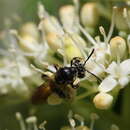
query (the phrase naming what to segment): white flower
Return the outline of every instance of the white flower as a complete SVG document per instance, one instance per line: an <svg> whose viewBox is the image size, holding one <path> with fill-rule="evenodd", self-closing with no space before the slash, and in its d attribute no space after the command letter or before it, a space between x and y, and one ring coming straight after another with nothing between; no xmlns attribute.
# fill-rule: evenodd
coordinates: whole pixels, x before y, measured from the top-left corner
<svg viewBox="0 0 130 130"><path fill-rule="evenodd" d="M23 78L32 76L32 71L29 67L29 64L26 58L25 60L25 57L19 56L17 53L17 56L13 57L16 59L11 58L12 54L10 52L10 56L7 57L3 57L3 60L1 60L1 64L3 64L0 68L0 94L6 94L12 91L13 90L17 91L18 92L28 92L28 88L26 83L24 82Z"/></svg>
<svg viewBox="0 0 130 130"><path fill-rule="evenodd" d="M129 80L130 68L130 59L128 59L122 62L123 63L117 64L116 62L112 62L106 70L107 73L110 74L110 75L103 80L99 87L99 91L104 92L108 92L115 88L117 85L120 85L122 89L124 87L128 84Z"/></svg>
<svg viewBox="0 0 130 130"><path fill-rule="evenodd" d="M95 55L96 55L95 59L97 63L105 64L107 61L108 60L107 57L110 56L110 48L109 44L107 44L104 42L100 42L94 46L95 50Z"/></svg>

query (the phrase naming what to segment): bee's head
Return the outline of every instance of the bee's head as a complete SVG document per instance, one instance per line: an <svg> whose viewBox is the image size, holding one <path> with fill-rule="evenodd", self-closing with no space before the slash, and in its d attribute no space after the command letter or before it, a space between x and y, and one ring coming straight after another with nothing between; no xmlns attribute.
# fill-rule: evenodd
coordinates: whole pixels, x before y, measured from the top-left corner
<svg viewBox="0 0 130 130"><path fill-rule="evenodd" d="M71 61L71 66L74 67L79 67L84 65L84 61L83 58L79 57L74 57Z"/></svg>
<svg viewBox="0 0 130 130"><path fill-rule="evenodd" d="M71 61L71 66L76 68L76 69L78 73L77 77L80 78L84 78L85 76L85 70L86 72L84 65L84 60L82 58L78 57L74 57Z"/></svg>
<svg viewBox="0 0 130 130"><path fill-rule="evenodd" d="M84 78L85 76L85 70L86 72L85 66L86 62L87 62L94 52L94 49L93 49L89 56L88 56L86 60L82 59L84 58L78 57L74 57L71 61L71 67L75 67L77 69L78 73L78 77L80 78Z"/></svg>

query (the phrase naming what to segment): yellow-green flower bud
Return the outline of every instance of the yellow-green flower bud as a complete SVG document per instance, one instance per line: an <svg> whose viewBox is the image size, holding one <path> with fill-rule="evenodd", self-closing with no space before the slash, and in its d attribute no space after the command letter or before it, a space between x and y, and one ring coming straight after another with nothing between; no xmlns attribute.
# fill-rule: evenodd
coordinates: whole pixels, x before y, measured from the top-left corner
<svg viewBox="0 0 130 130"><path fill-rule="evenodd" d="M47 101L49 105L57 105L62 103L62 100L57 94L53 93L48 97Z"/></svg>
<svg viewBox="0 0 130 130"><path fill-rule="evenodd" d="M86 42L79 34L75 33L74 34L73 32L72 37L77 43L79 43L80 46L86 47Z"/></svg>
<svg viewBox="0 0 130 130"><path fill-rule="evenodd" d="M126 52L126 43L124 39L121 37L117 36L113 38L110 40L110 47L112 58L115 59L120 58L121 59L125 56Z"/></svg>
<svg viewBox="0 0 130 130"><path fill-rule="evenodd" d="M62 44L60 39L59 38L56 33L52 32L53 33L48 33L46 36L47 44L48 42L49 47L55 51L57 51L57 49L61 48Z"/></svg>
<svg viewBox="0 0 130 130"><path fill-rule="evenodd" d="M96 108L101 109L106 109L110 108L111 105L113 101L113 96L112 96L109 94L101 92L102 93L97 94L94 98L93 101L95 105Z"/></svg>
<svg viewBox="0 0 130 130"><path fill-rule="evenodd" d="M67 56L68 60L70 60L75 57L82 57L82 55L79 48L76 46L74 42L70 37L66 36L64 38L64 43L65 55Z"/></svg>
<svg viewBox="0 0 130 130"><path fill-rule="evenodd" d="M25 37L23 36L28 36L32 37L37 40L39 36L38 31L38 30L35 24L31 22L29 22L25 24L20 28L20 36Z"/></svg>
<svg viewBox="0 0 130 130"><path fill-rule="evenodd" d="M99 14L96 3L91 3L93 2L84 4L84 6L82 7L80 15L81 15L81 21L84 26L89 27L95 27L93 26L97 25L99 18Z"/></svg>

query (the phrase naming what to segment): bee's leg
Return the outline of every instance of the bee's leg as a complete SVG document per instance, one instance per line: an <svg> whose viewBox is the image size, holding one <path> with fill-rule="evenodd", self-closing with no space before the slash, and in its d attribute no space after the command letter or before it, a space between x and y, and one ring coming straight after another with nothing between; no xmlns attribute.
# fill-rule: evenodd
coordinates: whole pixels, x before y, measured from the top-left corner
<svg viewBox="0 0 130 130"><path fill-rule="evenodd" d="M102 81L102 79L101 79L96 75L88 70L86 70L86 71L95 77L98 81L100 84Z"/></svg>
<svg viewBox="0 0 130 130"><path fill-rule="evenodd" d="M52 74L51 72L45 72L42 70L38 68L32 64L30 66L36 71L41 73L41 78L47 80L51 79L50 76L51 78Z"/></svg>
<svg viewBox="0 0 130 130"><path fill-rule="evenodd" d="M49 80L51 78L47 75L43 74L42 73L41 78L45 80Z"/></svg>
<svg viewBox="0 0 130 130"><path fill-rule="evenodd" d="M66 96L64 92L59 88L55 88L54 91L58 96L62 98L66 98Z"/></svg>
<svg viewBox="0 0 130 130"><path fill-rule="evenodd" d="M53 73L49 72L45 72L43 73L42 73L41 77L43 80L47 80L47 81L52 79Z"/></svg>
<svg viewBox="0 0 130 130"><path fill-rule="evenodd" d="M78 85L80 81L80 79L78 77L76 80L75 79L73 83L71 83L72 88L76 88L75 89L79 87L79 85Z"/></svg>
<svg viewBox="0 0 130 130"><path fill-rule="evenodd" d="M71 86L72 88L77 89L79 86L79 84L73 84L72 82Z"/></svg>
<svg viewBox="0 0 130 130"><path fill-rule="evenodd" d="M73 59L72 59L70 64L71 68L73 64Z"/></svg>
<svg viewBox="0 0 130 130"><path fill-rule="evenodd" d="M57 64L55 64L53 65L57 72L59 70L60 66Z"/></svg>

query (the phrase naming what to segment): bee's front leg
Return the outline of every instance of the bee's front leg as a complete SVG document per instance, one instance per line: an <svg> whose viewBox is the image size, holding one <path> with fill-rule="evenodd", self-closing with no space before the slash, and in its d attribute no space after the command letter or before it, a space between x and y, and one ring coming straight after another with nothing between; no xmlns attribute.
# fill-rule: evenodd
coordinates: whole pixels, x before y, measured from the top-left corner
<svg viewBox="0 0 130 130"><path fill-rule="evenodd" d="M77 87L78 89L79 85L80 79L77 78L73 83L71 83L72 88L76 89Z"/></svg>
<svg viewBox="0 0 130 130"><path fill-rule="evenodd" d="M72 88L77 89L79 86L79 84L73 85L72 83L71 86Z"/></svg>
<svg viewBox="0 0 130 130"><path fill-rule="evenodd" d="M56 71L58 71L60 67L58 64L53 64L54 67Z"/></svg>
<svg viewBox="0 0 130 130"><path fill-rule="evenodd" d="M53 73L52 73L48 71L46 72L44 72L41 76L41 77L43 80L47 80L47 81L52 79Z"/></svg>

